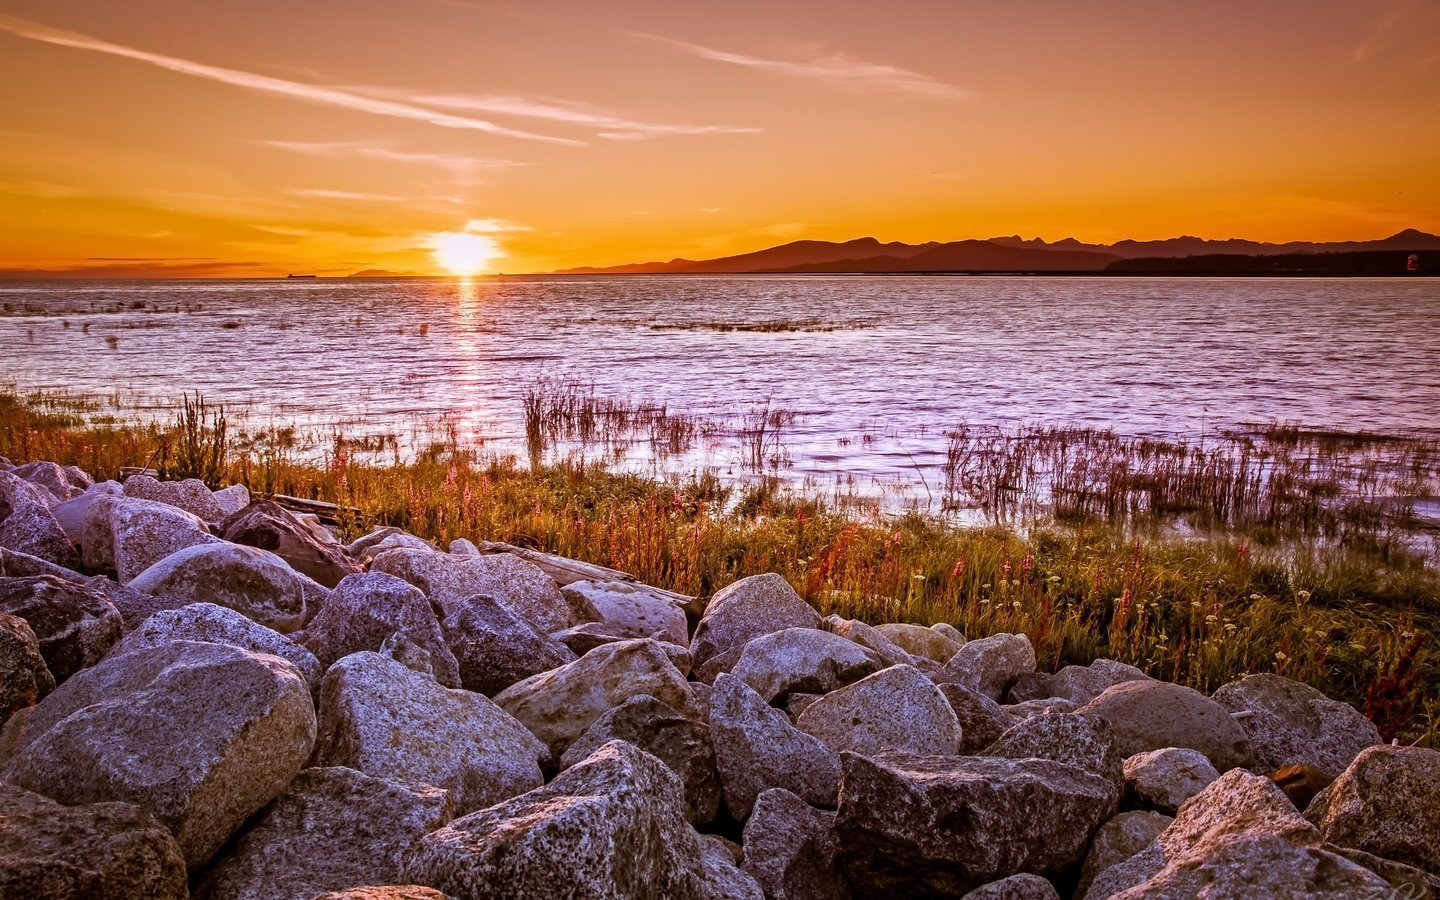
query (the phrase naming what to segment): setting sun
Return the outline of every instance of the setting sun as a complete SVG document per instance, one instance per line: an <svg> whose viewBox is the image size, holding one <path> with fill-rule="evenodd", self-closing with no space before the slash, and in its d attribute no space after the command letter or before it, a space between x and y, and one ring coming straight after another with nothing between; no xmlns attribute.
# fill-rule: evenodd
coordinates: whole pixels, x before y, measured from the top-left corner
<svg viewBox="0 0 1440 900"><path fill-rule="evenodd" d="M446 232L432 235L427 243L433 250L433 257L438 264L452 274L463 276L474 275L486 269L493 260L503 255L494 239L474 234Z"/></svg>

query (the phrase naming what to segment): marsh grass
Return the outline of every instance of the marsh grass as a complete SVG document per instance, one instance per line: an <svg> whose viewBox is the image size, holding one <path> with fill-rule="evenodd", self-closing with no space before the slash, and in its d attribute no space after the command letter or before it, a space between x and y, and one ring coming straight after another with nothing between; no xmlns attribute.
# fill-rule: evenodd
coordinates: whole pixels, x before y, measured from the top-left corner
<svg viewBox="0 0 1440 900"><path fill-rule="evenodd" d="M451 539L499 540L621 569L650 584L690 594L707 595L740 577L768 571L780 572L818 610L869 621L948 622L974 638L1006 630L1030 635L1042 669L1111 657L1205 692L1248 673L1273 672L1301 680L1367 711L1387 734L1436 747L1440 719L1440 670L1433 645L1440 630L1440 579L1424 558L1366 542L1295 541L1273 547L1240 532L1175 534L1097 515L1045 520L1020 529L1011 522L964 528L941 516L891 516L859 506L842 508L787 487L772 472L740 488L708 472L662 480L624 474L579 458L533 465L483 452L441 427L426 450L404 460L388 443L369 454L362 443L285 426L249 430L231 427L218 481L244 483L259 494L280 493L333 502L359 510L341 523L350 536L377 524L395 524L444 546ZM162 419L127 419L111 403L0 393L0 453L15 462L46 458L111 478L121 465L140 465L185 426ZM583 418L586 392L578 389L574 416ZM215 424L209 410L190 421Z"/></svg>

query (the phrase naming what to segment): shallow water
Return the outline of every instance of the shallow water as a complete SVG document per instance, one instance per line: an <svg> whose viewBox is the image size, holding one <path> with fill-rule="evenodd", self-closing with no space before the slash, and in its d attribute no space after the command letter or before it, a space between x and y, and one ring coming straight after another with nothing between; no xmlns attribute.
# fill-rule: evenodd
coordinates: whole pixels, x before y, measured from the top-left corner
<svg viewBox="0 0 1440 900"><path fill-rule="evenodd" d="M1435 427L1440 400L1440 280L747 276L743 277L514 279L500 281L376 280L18 283L0 285L0 353L6 361L4 379L27 389L61 389L172 399L185 389L249 408L251 422L345 423L347 432L414 434L415 424L448 415L465 439L499 452L524 452L523 390L541 376L569 375L595 385L596 395L664 400L672 410L732 417L763 402L801 414L784 439L791 477L825 485L845 478L856 488L919 491L933 487L945 450L944 431L959 423L1045 423L1111 427L1128 434L1198 435L1248 423L1287 421L1346 430L1393 431ZM679 462L681 468L737 469L741 446L722 436ZM788 322L772 332L745 327Z"/></svg>

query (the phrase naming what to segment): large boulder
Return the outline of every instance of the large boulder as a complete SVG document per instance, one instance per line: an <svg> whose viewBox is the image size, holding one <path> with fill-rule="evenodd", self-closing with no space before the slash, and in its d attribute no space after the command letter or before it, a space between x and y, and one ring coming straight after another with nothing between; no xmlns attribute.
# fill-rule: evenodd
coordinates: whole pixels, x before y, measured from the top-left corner
<svg viewBox="0 0 1440 900"><path fill-rule="evenodd" d="M187 900L186 863L172 834L143 808L127 803L101 803L65 807L49 798L0 782L0 896L17 900L48 898L94 898L106 900Z"/></svg>
<svg viewBox="0 0 1440 900"><path fill-rule="evenodd" d="M1127 757L1146 751L1174 747L1195 749L1205 754L1220 772L1254 763L1254 752L1249 740L1227 710L1193 689L1176 684L1149 680L1133 680L1116 684L1079 709L1080 713L1096 715L1110 722L1115 731L1121 754Z"/></svg>
<svg viewBox="0 0 1440 900"><path fill-rule="evenodd" d="M830 632L805 628L789 628L756 638L745 644L739 659L729 673L748 684L769 703L795 692L824 694L854 682L879 670L883 665L877 655L858 644Z"/></svg>
<svg viewBox="0 0 1440 900"><path fill-rule="evenodd" d="M1364 749L1334 783L1314 799L1305 813L1330 843L1404 863L1440 876L1440 751L1418 747L1382 745Z"/></svg>
<svg viewBox="0 0 1440 900"><path fill-rule="evenodd" d="M73 676L37 706L14 715L0 734L0 747L10 754L0 778L69 805L110 801L132 802L148 810L175 835L191 871L205 864L246 819L274 798L303 766L315 742L315 715L308 686L295 668L280 658L217 644L181 641L111 657Z"/></svg>
<svg viewBox="0 0 1440 900"><path fill-rule="evenodd" d="M581 580L564 586L562 591L577 621L592 621L603 625L607 632L621 638L654 638L682 646L689 645L688 625L684 609L647 586L631 582Z"/></svg>
<svg viewBox="0 0 1440 900"><path fill-rule="evenodd" d="M0 578L0 612L21 618L28 624L38 641L40 653L56 683L63 682L74 673L98 662L122 634L122 620L118 611L104 594L82 583L46 575L15 578Z"/></svg>
<svg viewBox="0 0 1440 900"><path fill-rule="evenodd" d="M30 555L11 550L0 549L0 575L19 578L24 577L50 576L87 587L106 596L121 615L123 630L130 631L156 611L183 606L187 601L149 595L100 575L86 576Z"/></svg>
<svg viewBox="0 0 1440 900"><path fill-rule="evenodd" d="M450 687L461 686L460 669L455 657L447 645L430 603L418 589L400 579L380 573L350 574L339 582L323 606L306 627L305 644L326 668L345 656L362 651L379 651L387 638L400 633L429 654L431 668L440 684Z"/></svg>
<svg viewBox="0 0 1440 900"><path fill-rule="evenodd" d="M92 485L83 492L68 499L51 508L52 515L65 533L71 544L80 545L84 544L86 521L93 506L103 498L111 500L116 497L124 497L123 485L115 481L104 481ZM113 546L106 552L113 553Z"/></svg>
<svg viewBox="0 0 1440 900"><path fill-rule="evenodd" d="M676 900L699 900L708 896L701 870L702 850L698 836L686 820L680 779L659 760L621 741L611 741L544 787L458 819L426 836L407 859L405 877L457 897L570 898L578 899L666 897Z"/></svg>
<svg viewBox="0 0 1440 900"><path fill-rule="evenodd" d="M1040 758L1065 763L1106 779L1114 786L1114 796L1110 811L1112 815L1123 794L1124 780L1123 758L1117 749L1113 730L1105 720L1078 714L1057 713L1032 717L1016 724L983 753L987 756L1015 759Z"/></svg>
<svg viewBox="0 0 1440 900"><path fill-rule="evenodd" d="M273 502L262 500L224 518L216 532L227 541L270 551L283 560L291 567L327 587L333 588L344 578L360 570L360 566L349 557L340 546L320 540L284 509Z"/></svg>
<svg viewBox="0 0 1440 900"><path fill-rule="evenodd" d="M1389 882L1365 868L1323 848L1296 845L1280 837L1262 834L1237 834L1218 839L1204 849L1193 851L1173 860L1146 881L1112 896L1117 900L1167 900L1196 897L1255 898L1293 898L1343 900L1397 896Z"/></svg>
<svg viewBox="0 0 1440 900"><path fill-rule="evenodd" d="M135 474L124 481L124 492L126 496L165 504L188 512L209 523L219 522L225 514L221 506L214 498L212 492L204 482L195 478L171 481L160 481L148 475Z"/></svg>
<svg viewBox="0 0 1440 900"><path fill-rule="evenodd" d="M571 611L555 582L539 568L511 554L500 553L478 557L455 556L430 549L399 548L378 553L371 565L371 571L394 575L420 588L445 616L452 614L467 598L480 594L492 597L540 631L548 634L574 625Z"/></svg>
<svg viewBox="0 0 1440 900"><path fill-rule="evenodd" d="M976 754L992 744L1019 720L987 695L958 684L944 683L937 685L955 714L961 730L960 753L968 755Z"/></svg>
<svg viewBox="0 0 1440 900"><path fill-rule="evenodd" d="M712 657L740 648L755 638L788 628L822 629L822 617L799 596L779 574L769 573L741 579L719 591L712 597L697 625L691 641L691 648L696 666L701 666Z"/></svg>
<svg viewBox="0 0 1440 900"><path fill-rule="evenodd" d="M936 629L915 624L903 623L887 623L875 626L875 630L900 648L913 656L924 657L942 665L949 661L963 644L964 640L958 641Z"/></svg>
<svg viewBox="0 0 1440 900"><path fill-rule="evenodd" d="M126 497L113 499L103 498L94 505L87 516L82 549L86 566L92 571L115 572L119 583L127 584L155 564L182 550L202 545L227 546L211 533L202 519L178 508L154 501Z"/></svg>
<svg viewBox="0 0 1440 900"><path fill-rule="evenodd" d="M446 824L452 817L446 792L436 787L404 787L342 766L303 770L242 836L233 849L211 868L195 895L206 900L309 900L322 892L369 884L387 884L399 881L404 857L424 835Z"/></svg>
<svg viewBox="0 0 1440 900"><path fill-rule="evenodd" d="M310 651L281 634L254 622L232 609L208 603L195 603L175 609L158 611L147 618L112 648L111 654L118 655L140 649L162 647L177 641L197 641L228 645L252 652L276 656L292 664L305 680L313 692L318 689L325 668Z"/></svg>
<svg viewBox="0 0 1440 900"><path fill-rule="evenodd" d="M1134 755L1124 760L1124 775L1127 793L1131 803L1142 808L1173 814L1184 801L1197 794L1220 776L1205 754L1186 748L1165 748Z"/></svg>
<svg viewBox="0 0 1440 900"><path fill-rule="evenodd" d="M451 611L441 622L443 637L457 662L460 682L467 689L493 696L514 684L535 675L575 662L579 656L556 638L536 629L530 622L493 597L479 594L452 602Z"/></svg>
<svg viewBox="0 0 1440 900"><path fill-rule="evenodd" d="M0 613L0 723L16 711L33 705L55 688L55 682L40 651L39 641L27 622L18 616Z"/></svg>
<svg viewBox="0 0 1440 900"><path fill-rule="evenodd" d="M710 697L709 718L717 768L727 809L737 820L747 818L757 797L768 788L783 787L811 805L834 807L840 778L840 758L826 744L794 727L785 713L773 708L739 679L724 673L717 680Z"/></svg>
<svg viewBox="0 0 1440 900"><path fill-rule="evenodd" d="M37 460L10 469L11 474L42 488L58 503L71 499L80 495L94 483L88 474L74 466L63 466L49 461Z"/></svg>
<svg viewBox="0 0 1440 900"><path fill-rule="evenodd" d="M78 569L81 561L70 539L51 513L49 499L54 499L47 491L20 478L12 471L0 471L0 547L30 554L71 569Z"/></svg>
<svg viewBox="0 0 1440 900"><path fill-rule="evenodd" d="M1080 898L1085 897L1090 885L1098 874L1142 852L1173 822L1173 817L1152 811L1128 811L1120 813L1109 820L1096 832L1084 861L1074 896Z"/></svg>
<svg viewBox="0 0 1440 900"><path fill-rule="evenodd" d="M930 756L888 752L871 757L848 752L842 755L844 769L836 828L839 841L839 862L859 895L955 896L997 879L1023 872L1042 875L1066 870L1081 860L1096 829L1113 811L1114 786L1108 779L1053 760Z"/></svg>
<svg viewBox="0 0 1440 900"><path fill-rule="evenodd" d="M791 792L780 788L770 788L759 795L743 830L744 869L759 884L768 900L848 900L850 892L834 861L838 845L835 834L835 813L815 809Z"/></svg>
<svg viewBox="0 0 1440 900"><path fill-rule="evenodd" d="M847 750L869 755L888 750L941 755L958 753L961 731L955 714L939 688L917 669L907 665L897 665L881 670L849 686L827 694L804 709L795 722L800 730L817 738L836 753Z"/></svg>
<svg viewBox="0 0 1440 900"><path fill-rule="evenodd" d="M278 557L266 551L222 542L189 547L161 559L134 578L129 586L148 594L186 600L191 603L206 602L234 609L254 621L283 634L302 629L306 620L307 604L323 605L327 592L320 585L291 569Z"/></svg>
<svg viewBox="0 0 1440 900"><path fill-rule="evenodd" d="M1079 706L1089 702L1111 686L1128 681L1149 680L1143 672L1134 666L1107 659L1097 659L1087 666L1070 665L1053 674L1036 672L1022 675L1010 689L1009 698L1015 703L1061 697Z"/></svg>
<svg viewBox="0 0 1440 900"><path fill-rule="evenodd" d="M1308 765L1334 775L1344 771L1361 751L1383 742L1376 726L1356 709L1345 703L1331 700L1313 687L1276 675L1267 673L1252 675L1223 686L1212 694L1212 699L1235 716L1255 751L1255 765L1269 773L1298 763Z"/></svg>
<svg viewBox="0 0 1440 900"><path fill-rule="evenodd" d="M558 756L596 720L608 710L637 695L645 693L684 713L695 708L684 674L673 664L667 645L651 640L630 640L600 646L574 662L531 677L509 687L495 697L495 703L524 724Z"/></svg>
<svg viewBox="0 0 1440 900"><path fill-rule="evenodd" d="M1009 688L1022 676L1035 671L1036 663L1034 649L1027 635L1002 633L981 639L969 641L960 647L940 671L931 676L936 683L954 682L979 692L997 701L1004 699Z"/></svg>
<svg viewBox="0 0 1440 900"><path fill-rule="evenodd" d="M545 746L520 724L482 695L443 687L433 680L375 652L362 652L340 659L324 676L319 697L319 734L311 764L315 766L345 766L369 775L409 785L432 785L447 789L456 813L464 813L503 801L543 784L540 764L545 754Z"/></svg>
<svg viewBox="0 0 1440 900"><path fill-rule="evenodd" d="M702 825L715 819L719 811L721 793L709 727L686 716L649 695L640 695L610 710L596 720L565 752L560 761L562 769L578 764L610 740L623 740L657 757L681 778L684 789L688 817L693 824Z"/></svg>

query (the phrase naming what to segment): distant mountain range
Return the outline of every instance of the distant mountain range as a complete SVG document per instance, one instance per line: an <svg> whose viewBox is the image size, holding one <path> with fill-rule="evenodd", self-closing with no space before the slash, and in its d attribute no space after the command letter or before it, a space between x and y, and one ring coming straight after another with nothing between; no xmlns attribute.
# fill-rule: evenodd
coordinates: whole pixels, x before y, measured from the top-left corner
<svg viewBox="0 0 1440 900"><path fill-rule="evenodd" d="M909 244L865 238L842 242L802 240L750 253L707 260L674 259L670 261L568 269L553 274L685 274L983 272L1223 272L1233 263L1239 271L1256 274L1313 269L1306 257L1324 254L1346 254L1346 261L1332 258L1319 270L1368 272L1372 263L1386 271L1405 264L1396 254L1440 250L1440 236L1409 229L1376 241L1264 243L1240 239L1212 240L1186 236L1156 241L1123 240L1112 244L1089 244L1071 238L1052 243L1015 236L978 240ZM1284 268L1239 261L1271 256L1284 261ZM1434 268L1427 252L1425 272Z"/></svg>

